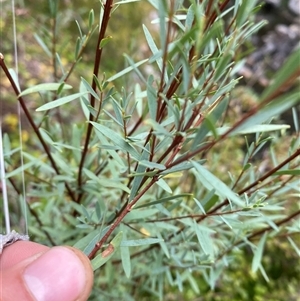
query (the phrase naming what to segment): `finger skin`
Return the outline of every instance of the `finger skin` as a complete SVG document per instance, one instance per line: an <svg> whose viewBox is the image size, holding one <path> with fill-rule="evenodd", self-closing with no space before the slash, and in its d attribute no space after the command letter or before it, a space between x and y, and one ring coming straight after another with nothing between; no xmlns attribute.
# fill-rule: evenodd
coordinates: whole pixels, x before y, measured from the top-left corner
<svg viewBox="0 0 300 301"><path fill-rule="evenodd" d="M36 301L28 290L26 285L24 282L23 273L26 267L50 250L50 248L36 243L25 241L19 241L5 248L0 258L0 301L14 301L18 300L27 301ZM85 282L83 290L80 295L75 301L86 301L90 293L93 283L93 271L89 260L80 250L70 247L66 247L74 253L80 261L84 267L86 283Z"/></svg>

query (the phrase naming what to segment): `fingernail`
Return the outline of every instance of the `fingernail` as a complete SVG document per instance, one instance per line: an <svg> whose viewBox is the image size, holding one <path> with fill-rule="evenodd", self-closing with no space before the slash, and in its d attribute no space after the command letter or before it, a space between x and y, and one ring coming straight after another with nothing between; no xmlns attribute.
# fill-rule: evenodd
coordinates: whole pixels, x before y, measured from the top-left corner
<svg viewBox="0 0 300 301"><path fill-rule="evenodd" d="M39 301L54 301L59 300L72 301L76 299L83 290L86 280L85 271L82 263L80 260L70 249L62 247L54 247L41 256L27 267L23 273L23 277L28 288L32 295Z"/></svg>

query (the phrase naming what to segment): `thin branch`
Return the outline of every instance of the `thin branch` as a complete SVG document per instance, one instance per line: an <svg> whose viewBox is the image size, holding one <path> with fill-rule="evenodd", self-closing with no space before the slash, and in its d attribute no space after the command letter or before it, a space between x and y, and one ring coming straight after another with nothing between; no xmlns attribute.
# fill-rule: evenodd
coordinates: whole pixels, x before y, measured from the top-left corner
<svg viewBox="0 0 300 301"><path fill-rule="evenodd" d="M128 213L129 212L130 212L132 208L147 191L158 181L158 177L153 177L152 179L136 197L129 203L119 215L110 228L102 238L99 242L97 242L95 246L91 252L88 256L90 259L94 258L94 257L98 251L106 241L112 233L121 222Z"/></svg>
<svg viewBox="0 0 300 301"><path fill-rule="evenodd" d="M267 227L266 227L253 233L247 237L247 240L251 240L257 237L261 236L266 232L268 232L274 230L271 226ZM286 223L300 215L300 210L298 210L285 218L274 223L278 227ZM233 244L216 258L215 262L217 262L219 260L225 255L232 251L234 247L235 247L241 244L244 244L245 242L244 240L240 240Z"/></svg>
<svg viewBox="0 0 300 301"><path fill-rule="evenodd" d="M9 71L8 70L4 60L4 56L0 53L0 64L14 91L18 98L18 100L29 122L35 133L42 145L44 150L45 151L50 162L57 175L60 175L60 172L53 158L49 149L40 132L38 128L34 122L28 110L24 100L22 96L19 96L20 92ZM68 184L66 182L66 187L69 195L73 201L77 201L75 195Z"/></svg>
<svg viewBox="0 0 300 301"><path fill-rule="evenodd" d="M95 63L94 66L93 75L97 77L99 71L103 48L99 46L101 42L105 37L105 33L107 29L109 19L110 19L111 12L113 5L113 0L107 0L104 6L104 10L103 17L96 47ZM90 121L87 126L86 136L81 158L78 171L78 177L77 182L80 191L82 184L82 173L86 156L88 152L90 139L91 137L93 127L91 123L94 119L94 118L91 112L88 120ZM91 94L90 104L93 109L95 106L95 97ZM97 85L95 80L93 76L92 87L95 92L97 89ZM80 192L78 197L76 201L79 204L84 192Z"/></svg>

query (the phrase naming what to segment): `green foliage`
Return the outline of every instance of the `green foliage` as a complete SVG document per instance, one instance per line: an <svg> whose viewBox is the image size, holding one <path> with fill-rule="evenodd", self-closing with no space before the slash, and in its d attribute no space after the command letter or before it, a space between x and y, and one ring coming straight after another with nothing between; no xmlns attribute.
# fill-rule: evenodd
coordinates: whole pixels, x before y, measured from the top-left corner
<svg viewBox="0 0 300 301"><path fill-rule="evenodd" d="M32 129L28 145L24 153L24 165L19 168L19 157L8 136L4 136L4 149L11 192L21 196L18 174L25 170L29 228L32 240L50 245L67 244L79 248L91 259L95 272L95 285L90 300L199 300L262 300L263 296L270 296L267 291L250 294L252 282L260 289L273 289L275 285L266 250L269 242L276 244L278 239L284 240L284 247L299 254L299 244L295 238L300 226L295 221L300 212L295 203L299 195L299 136L288 132L289 126L281 123L279 115L299 104L300 98L295 83L300 74L298 47L275 76L272 84L255 97L239 86L239 70L243 62L241 47L249 37L261 28L265 22L254 23L253 12L258 9L256 1L216 1L147 1L148 17L154 14L157 18L150 23L137 26L132 34L140 31L144 36L136 41L131 55L125 55L125 68L107 62L120 61L120 52L111 50L111 43L130 43L130 35L122 33L127 22L116 28L113 20L116 15L128 18L139 12L146 1L100 1L100 7L96 8L78 5L76 26L78 38L64 27L62 13L74 11L59 6L57 0L49 1L50 9L42 16L44 36L35 31L35 38L49 60L49 77L45 75L45 84L27 83L20 90L3 59L1 65L17 96ZM245 113L234 114L241 106L249 106ZM86 55L93 60L81 66ZM73 42L67 46L63 43L70 38ZM47 27L49 22L58 25L51 28ZM269 287L259 283L269 281ZM293 281L291 297L296 286ZM147 15L145 11L141 11L140 17ZM25 72L27 80L30 69ZM249 278L242 280L245 273Z"/></svg>

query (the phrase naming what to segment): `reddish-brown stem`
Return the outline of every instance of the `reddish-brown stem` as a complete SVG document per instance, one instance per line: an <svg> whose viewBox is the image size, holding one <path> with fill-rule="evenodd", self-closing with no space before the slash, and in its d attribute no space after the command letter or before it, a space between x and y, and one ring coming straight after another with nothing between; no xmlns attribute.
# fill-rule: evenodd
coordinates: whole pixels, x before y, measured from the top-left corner
<svg viewBox="0 0 300 301"><path fill-rule="evenodd" d="M239 196L240 195L251 189L259 184L263 181L268 178L288 163L292 161L293 159L297 158L300 154L300 149L297 149L294 153L281 163L266 173L261 177L255 181L254 182L238 192Z"/></svg>
<svg viewBox="0 0 300 301"><path fill-rule="evenodd" d="M113 4L113 0L107 0L104 6L104 10L102 22L100 30L96 47L95 61L93 73L97 78L98 74L102 55L103 48L99 46L101 42L105 37L105 34L108 24L110 17L111 11ZM78 171L78 177L77 181L79 189L82 185L82 172L86 156L88 152L89 147L89 143L93 127L91 123L94 119L92 113L89 117L89 122L87 126L87 131L84 145ZM92 94L90 97L90 104L94 109L95 105L95 98ZM97 89L97 85L95 80L93 77L92 87L95 92ZM76 201L77 201L79 204L84 193L80 192Z"/></svg>
<svg viewBox="0 0 300 301"><path fill-rule="evenodd" d="M258 236L260 236L266 232L268 232L274 230L271 226L267 227L266 227L253 233L247 237L247 240L251 240ZM287 217L275 223L276 226L280 226L288 222L299 215L300 215L300 210L298 210ZM244 240L240 240L229 247L226 251L221 254L216 258L216 262L221 259L224 255L232 251L234 247L235 247L243 243L245 243Z"/></svg>
<svg viewBox="0 0 300 301"><path fill-rule="evenodd" d="M182 219L193 218L191 219L207 217L212 216L219 216L228 215L240 212L243 210L241 209L237 210L229 211L224 212L208 214L192 214L180 216L167 218L162 218L153 220L149 220L145 221L145 223L149 223L162 222L178 220Z"/></svg>
<svg viewBox="0 0 300 301"><path fill-rule="evenodd" d="M20 92L17 86L9 72L4 61L4 58L2 54L0 54L0 64L13 89L18 97L18 100L25 114L25 115L29 122L35 133L42 145L53 168L59 176L60 172L52 156L50 151L39 130L33 120L22 96L19 96ZM73 201L76 201L76 198L73 192L68 184L66 184L66 187L69 195Z"/></svg>
<svg viewBox="0 0 300 301"><path fill-rule="evenodd" d="M153 177L151 180L137 196L129 203L119 215L110 228L102 238L95 246L94 248L88 256L91 259L93 259L97 252L102 246L106 241L112 233L121 222L127 214L127 213L131 211L132 208L139 200L154 184L154 183L158 181L158 177Z"/></svg>

